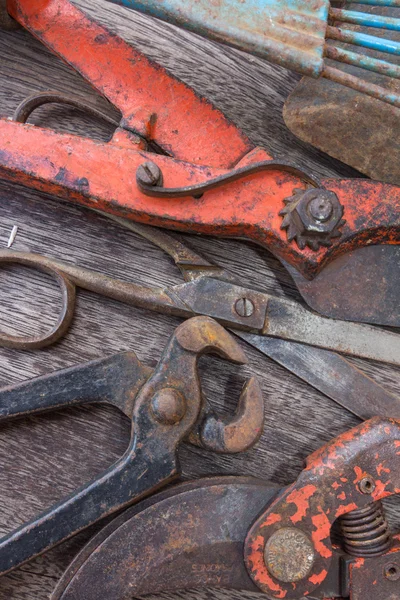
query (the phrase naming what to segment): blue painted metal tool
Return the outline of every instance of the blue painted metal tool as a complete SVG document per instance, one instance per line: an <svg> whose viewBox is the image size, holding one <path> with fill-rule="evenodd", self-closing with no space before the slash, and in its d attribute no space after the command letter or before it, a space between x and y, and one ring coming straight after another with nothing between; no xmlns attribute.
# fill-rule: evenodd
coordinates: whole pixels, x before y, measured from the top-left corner
<svg viewBox="0 0 400 600"><path fill-rule="evenodd" d="M363 48L373 49L385 54L400 56L400 43L382 37L382 31L400 31L400 19L346 9L357 3L322 0L222 0L216 3L205 0L110 0L114 2L164 20L206 37L235 47L311 77L324 77L400 108L400 94L365 81L360 77L347 74L333 66L331 61L349 64L395 78L400 79L400 67L389 60L371 58L360 52ZM362 0L356 4L380 7L400 7L400 0ZM352 30L353 24L373 29L379 28L378 35L361 33ZM337 46L336 42L348 44L353 48L343 50Z"/></svg>

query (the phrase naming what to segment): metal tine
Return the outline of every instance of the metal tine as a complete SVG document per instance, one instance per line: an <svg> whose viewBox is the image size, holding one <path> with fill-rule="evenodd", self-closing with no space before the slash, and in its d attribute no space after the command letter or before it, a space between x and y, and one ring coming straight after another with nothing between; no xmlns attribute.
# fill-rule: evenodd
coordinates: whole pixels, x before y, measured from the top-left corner
<svg viewBox="0 0 400 600"><path fill-rule="evenodd" d="M355 0L348 3L354 4L358 4L374 6L389 7L400 7L400 0Z"/></svg>
<svg viewBox="0 0 400 600"><path fill-rule="evenodd" d="M360 25L367 27L391 30L396 31L400 31L400 19L396 17L390 17L368 13L363 13L356 10L349 10L338 8L332 8L330 10L330 17L339 22Z"/></svg>
<svg viewBox="0 0 400 600"><path fill-rule="evenodd" d="M400 8L400 0L364 0L360 2L333 2L329 10L329 20L325 38L331 42L325 45L324 53L325 57L340 64L346 64L377 73L395 79L400 79L400 66L393 62L379 58L374 58L362 52L355 51L332 44L332 40L360 48L367 48L391 55L400 55L400 45L398 41L345 28L346 24L357 25L367 28L391 31L400 31L400 18L398 17L361 12L357 4L378 7ZM350 88L400 108L400 95L393 90L365 81L359 77L325 64L323 72L323 77ZM351 10L353 4L357 5Z"/></svg>

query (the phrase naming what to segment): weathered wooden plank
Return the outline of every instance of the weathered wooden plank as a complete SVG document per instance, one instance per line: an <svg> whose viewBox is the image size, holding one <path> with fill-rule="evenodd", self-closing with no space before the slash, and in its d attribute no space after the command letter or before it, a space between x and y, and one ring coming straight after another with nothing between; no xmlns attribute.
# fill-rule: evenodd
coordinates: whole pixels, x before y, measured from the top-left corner
<svg viewBox="0 0 400 600"><path fill-rule="evenodd" d="M284 126L281 114L283 100L296 83L296 76L228 48L221 47L167 25L98 0L78 0L81 7L210 98L255 141L269 148L276 154L286 154L322 175L349 175L351 170L297 141ZM208 356L200 362L205 391L219 411L233 410L244 379L253 373L259 376L266 399L265 431L258 446L249 452L237 457L218 456L187 445L180 450L184 478L213 474L240 474L262 476L284 486L297 476L306 455L335 435L358 422L354 417L243 343L250 363L242 369ZM3 424L0 438L1 474L0 530L4 534L102 471L122 453L129 440L129 425L126 418L105 407L70 410ZM181 281L175 266L160 250L100 216L16 186L0 183L1 214L0 229L0 248L5 246L13 224L20 226L13 248L38 252L66 260L128 280L158 285ZM76 317L68 336L56 346L42 351L26 352L0 349L0 386L123 350L132 349L149 365L155 365L163 346L180 320L121 305L86 292L79 292ZM86 84L24 31L0 34L0 114L11 114L18 102L34 91L50 89L72 93L113 113L111 108ZM21 331L49 323L56 313L57 289L46 277L24 269L3 268L0 278L0 326L4 329ZM299 298L287 273L267 251L241 242L196 238L189 241L198 250L239 275L246 284ZM0 579L0 600L44 600L87 536L83 535ZM69 109L51 106L38 111L32 122L103 139L111 133L106 127ZM400 375L395 369L361 361L354 361L373 377L394 391L400 388ZM178 595L187 598L250 598L248 594L213 592Z"/></svg>

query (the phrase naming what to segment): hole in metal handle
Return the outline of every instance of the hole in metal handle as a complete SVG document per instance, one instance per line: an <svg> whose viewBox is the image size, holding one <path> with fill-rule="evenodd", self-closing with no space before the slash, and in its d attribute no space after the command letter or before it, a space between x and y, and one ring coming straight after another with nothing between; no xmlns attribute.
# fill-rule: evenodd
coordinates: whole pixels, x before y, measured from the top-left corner
<svg viewBox="0 0 400 600"><path fill-rule="evenodd" d="M18 256L12 253L0 255L0 266L18 264L38 270L45 273L53 278L58 285L61 291L61 308L55 324L46 332L35 335L13 335L0 332L0 346L10 348L21 349L25 350L42 348L50 345L54 343L64 336L71 323L74 311L76 291L75 285L69 280L65 274L40 262L35 256L28 257Z"/></svg>

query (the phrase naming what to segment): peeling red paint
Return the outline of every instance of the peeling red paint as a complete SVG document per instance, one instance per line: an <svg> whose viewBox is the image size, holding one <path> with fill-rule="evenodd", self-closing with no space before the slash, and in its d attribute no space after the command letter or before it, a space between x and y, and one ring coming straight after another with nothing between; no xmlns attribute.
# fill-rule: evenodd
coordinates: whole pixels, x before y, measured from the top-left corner
<svg viewBox="0 0 400 600"><path fill-rule="evenodd" d="M271 158L265 150L256 150L244 134L206 100L136 50L89 18L66 0L9 0L9 10L12 16L76 70L122 112L123 118L115 137L107 144L86 139L0 119L0 137L7 154L0 157L0 175L4 178L53 195L61 199L91 207L140 222L183 231L226 237L246 238L263 246L295 267L308 278L314 277L329 261L359 247L374 244L400 244L400 187L362 179L344 180L326 179L321 181L321 186L334 193L343 207L345 221L340 236L331 239L332 244L315 251L308 247L300 249L294 241L289 242L285 231L281 229L283 200L293 195L294 188L305 189L307 174L288 172L284 165L258 173L209 191L200 199L190 196L179 202L146 196L137 186L134 175L139 165L148 160L156 161L163 173L166 187L185 187L227 174L247 156L246 164ZM134 142L131 149L121 131L124 126L150 138L169 155L162 156L140 151ZM339 446L326 460L314 465L317 470L334 469L341 450ZM60 167L67 168L68 176L59 178Z"/></svg>
<svg viewBox="0 0 400 600"><path fill-rule="evenodd" d="M317 586L322 584L322 583L325 579L328 573L325 569L318 574L313 574L309 579L309 580L313 585Z"/></svg>
<svg viewBox="0 0 400 600"><path fill-rule="evenodd" d="M317 490L316 486L312 485L308 485L299 490L295 490L287 496L287 503L291 504L293 503L297 508L296 513L290 517L290 519L294 525L295 524L302 520L306 515L310 507L309 500L315 493Z"/></svg>
<svg viewBox="0 0 400 600"><path fill-rule="evenodd" d="M313 525L315 529L312 531L311 536L316 550L323 558L328 559L332 557L332 552L330 542L330 537L331 523L326 515L319 506L320 510L320 513L312 516L311 519ZM328 545L323 542L327 540Z"/></svg>
<svg viewBox="0 0 400 600"><path fill-rule="evenodd" d="M276 513L276 514L273 513L269 515L265 521L264 525L267 526L269 526L281 521L282 520L282 516L280 514Z"/></svg>
<svg viewBox="0 0 400 600"><path fill-rule="evenodd" d="M357 509L358 505L355 503L351 503L351 504L339 506L336 511L335 516L337 518L352 511Z"/></svg>

